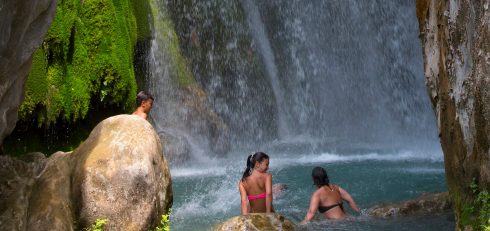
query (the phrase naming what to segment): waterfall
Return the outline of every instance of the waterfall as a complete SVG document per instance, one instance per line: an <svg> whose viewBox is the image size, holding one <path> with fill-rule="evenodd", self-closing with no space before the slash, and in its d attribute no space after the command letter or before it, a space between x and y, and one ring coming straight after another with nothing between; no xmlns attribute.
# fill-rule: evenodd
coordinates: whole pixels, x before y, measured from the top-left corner
<svg viewBox="0 0 490 231"><path fill-rule="evenodd" d="M284 95L282 89L278 71L275 62L275 58L263 23L260 18L260 14L254 0L242 0L241 2L247 15L247 21L253 37L259 45L258 50L262 57L274 94L278 111L278 134L280 139L291 135L291 133L287 122L284 117L288 116L283 103Z"/></svg>
<svg viewBox="0 0 490 231"><path fill-rule="evenodd" d="M352 0L283 1L279 0L261 1L242 0L238 1L189 1L168 0L153 4L154 29L155 37L152 44L149 85L157 98L152 116L159 131L170 131L186 144L197 159L206 159L213 151L217 138L222 131L227 133L218 139L229 141L232 151L247 151L261 149L286 151L305 149L318 151L349 147L415 147L426 143L430 145L438 143L436 124L424 83L422 55L415 13L415 1L397 0L387 2L376 0L367 2ZM204 95L200 100L213 119L201 119L202 112L189 107L185 100L193 97L175 82L182 76L190 75L194 82L194 89L202 89ZM216 120L221 120L229 130L218 130L208 124ZM181 70L182 66L186 66L188 72Z"/></svg>

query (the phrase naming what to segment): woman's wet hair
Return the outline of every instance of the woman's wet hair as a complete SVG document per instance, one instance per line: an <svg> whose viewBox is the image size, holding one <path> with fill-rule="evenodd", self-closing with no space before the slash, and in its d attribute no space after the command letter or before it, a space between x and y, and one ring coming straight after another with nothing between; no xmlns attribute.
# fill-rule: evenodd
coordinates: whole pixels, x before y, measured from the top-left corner
<svg viewBox="0 0 490 231"><path fill-rule="evenodd" d="M255 152L247 157L247 166L243 174L242 181L244 181L247 177L251 175L253 169L256 163L261 163L265 160L270 158L269 157L266 153L262 152Z"/></svg>
<svg viewBox="0 0 490 231"><path fill-rule="evenodd" d="M139 108L144 101L149 100L149 99L154 100L153 96L148 92L146 91L140 91L137 95L136 102L136 104Z"/></svg>
<svg viewBox="0 0 490 231"><path fill-rule="evenodd" d="M319 187L326 185L329 186L329 179L327 173L325 169L321 167L315 167L312 171L312 178L315 186Z"/></svg>

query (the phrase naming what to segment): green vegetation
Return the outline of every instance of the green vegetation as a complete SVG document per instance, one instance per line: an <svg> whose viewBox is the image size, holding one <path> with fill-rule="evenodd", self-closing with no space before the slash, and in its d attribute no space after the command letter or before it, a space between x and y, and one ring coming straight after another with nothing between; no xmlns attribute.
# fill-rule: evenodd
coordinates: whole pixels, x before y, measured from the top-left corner
<svg viewBox="0 0 490 231"><path fill-rule="evenodd" d="M169 221L170 223L169 218L171 213L171 209L169 209L168 213L161 216L161 220L159 225L155 228L155 231L170 231L170 226Z"/></svg>
<svg viewBox="0 0 490 231"><path fill-rule="evenodd" d="M176 33L174 29L172 21L170 17L167 12L158 11L160 8L156 0L150 0L150 5L151 13L155 18L153 23L155 27L155 33L160 33L155 37L160 40L158 43L165 46L163 49L169 53L167 61L173 65L171 65L173 73L171 76L178 79L174 79L180 87L186 87L190 85L197 84L191 73L188 66L187 61L183 55L180 49L179 38Z"/></svg>
<svg viewBox="0 0 490 231"><path fill-rule="evenodd" d="M137 39L143 39L151 37L147 18L148 12L148 2L133 0L65 0L58 2L56 15L41 47L35 53L33 57L33 67L26 82L26 90L25 99L19 111L19 118L24 121L36 121L39 127L61 121L74 122L84 118L93 107L93 103L118 107L125 111L133 110L136 91L136 83L133 64L133 52Z"/></svg>
<svg viewBox="0 0 490 231"><path fill-rule="evenodd" d="M471 226L475 230L490 231L490 193L486 190L480 190L477 183L475 178L473 181L470 186L471 191L473 195L474 200L461 206L462 208L460 223L459 225L464 226Z"/></svg>
<svg viewBox="0 0 490 231"><path fill-rule="evenodd" d="M93 225L89 228L85 229L87 231L103 231L103 228L108 221L108 219L97 219Z"/></svg>

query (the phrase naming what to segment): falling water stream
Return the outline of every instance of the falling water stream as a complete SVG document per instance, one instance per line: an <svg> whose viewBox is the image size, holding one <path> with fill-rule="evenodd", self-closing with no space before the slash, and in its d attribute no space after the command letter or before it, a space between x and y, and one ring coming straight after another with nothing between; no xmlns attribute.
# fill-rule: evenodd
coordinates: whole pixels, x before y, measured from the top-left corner
<svg viewBox="0 0 490 231"><path fill-rule="evenodd" d="M171 224L173 230L209 230L219 223L239 214L238 182L244 169L247 155L252 151L261 150L271 155L270 168L274 183L285 183L289 188L274 199L275 210L295 222L301 221L305 214L313 188L309 173L314 166L322 166L326 168L333 183L338 184L350 192L363 209L384 202L398 202L416 197L425 192L447 191L445 180L442 152L438 142L436 123L424 85L422 52L415 13L415 0L371 1L343 0L294 0L188 1L166 0L152 7L158 13L153 15L155 27L150 57L149 87L156 97L152 120L158 132L169 133L186 140L192 156L184 163L171 165L174 195L174 200ZM229 127L231 148L225 157L218 157L209 150L212 137L201 135L183 125L194 119L182 103L183 93L176 84L168 41L162 38L169 35L169 31L160 31L158 24L173 19L182 51L198 84L207 94L207 104ZM454 230L452 214L433 214L429 216L386 219L375 219L362 214L355 214L353 218L343 222L317 221L305 227L310 230Z"/></svg>

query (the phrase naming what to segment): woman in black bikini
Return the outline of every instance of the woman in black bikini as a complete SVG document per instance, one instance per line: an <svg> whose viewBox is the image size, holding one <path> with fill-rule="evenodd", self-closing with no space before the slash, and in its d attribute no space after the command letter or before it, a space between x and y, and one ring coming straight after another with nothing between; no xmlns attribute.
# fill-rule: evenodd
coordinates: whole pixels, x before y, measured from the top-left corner
<svg viewBox="0 0 490 231"><path fill-rule="evenodd" d="M354 200L348 192L340 187L329 183L328 176L324 168L319 167L315 167L312 172L312 176L314 183L318 188L313 194L311 198L310 205L307 213L302 223L306 223L312 220L317 210L324 215L327 219L344 219L347 215L344 210L342 204L345 200L355 212L360 212L360 210L357 206Z"/></svg>

